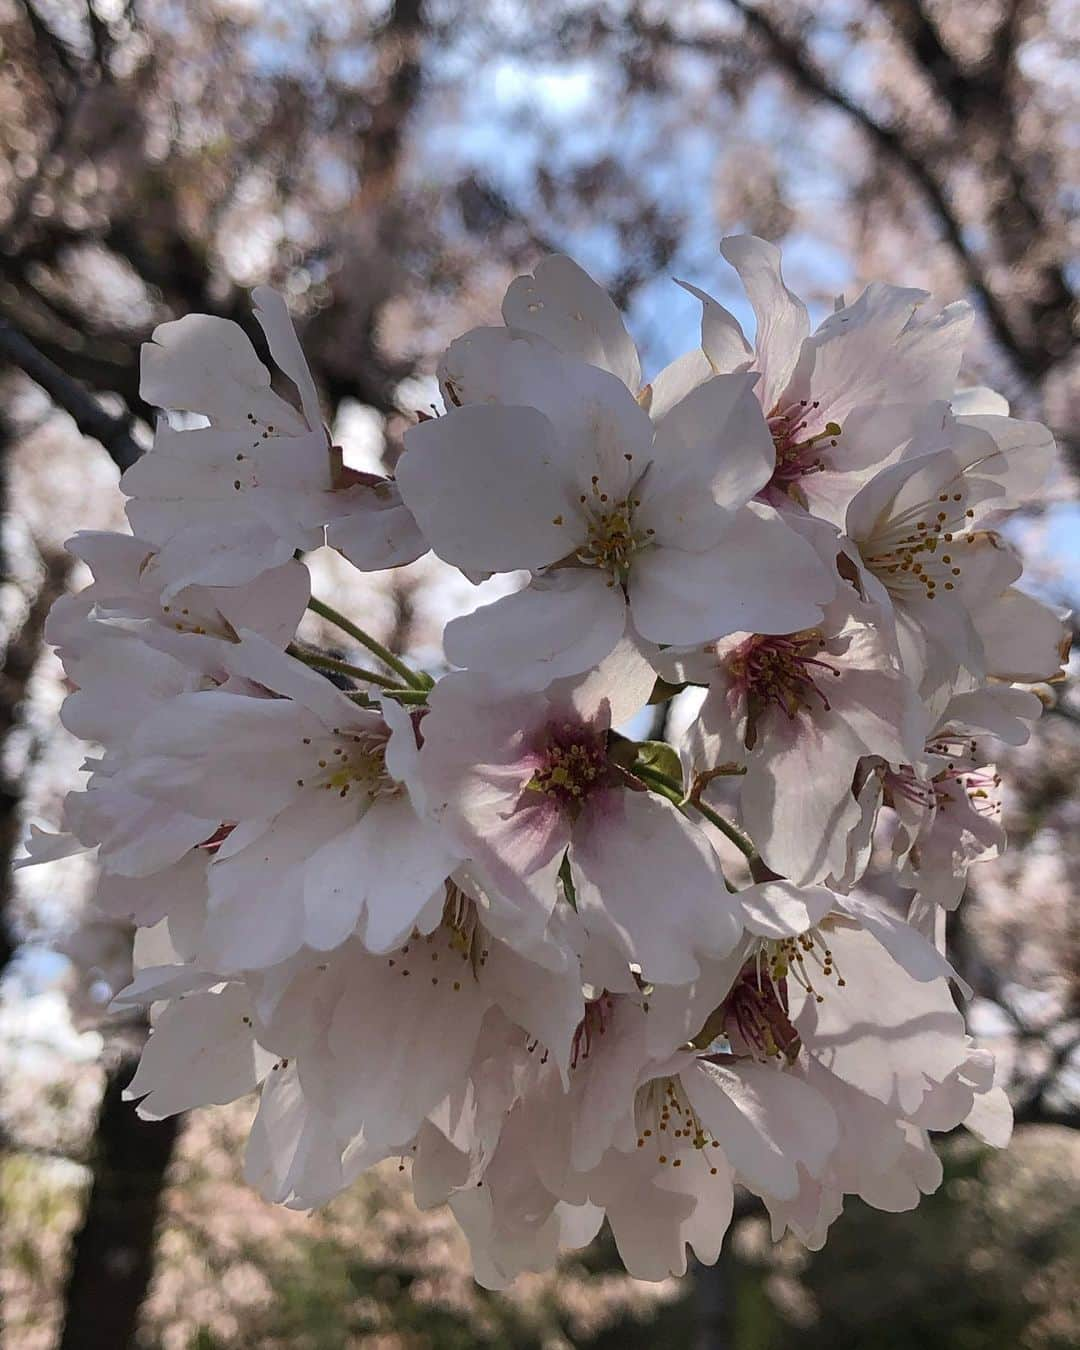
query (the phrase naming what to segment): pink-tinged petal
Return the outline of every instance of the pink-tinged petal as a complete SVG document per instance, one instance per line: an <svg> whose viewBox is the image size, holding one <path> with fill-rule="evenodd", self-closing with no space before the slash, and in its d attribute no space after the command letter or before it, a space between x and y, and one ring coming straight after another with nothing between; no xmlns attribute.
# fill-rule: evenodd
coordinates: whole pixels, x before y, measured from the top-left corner
<svg viewBox="0 0 1080 1350"><path fill-rule="evenodd" d="M785 286L782 275L780 251L775 245L753 236L730 236L721 241L720 252L738 273L757 319L755 368L762 372L760 395L763 408L770 413L786 389L797 362L803 342L809 332L809 322L805 305Z"/></svg>
<svg viewBox="0 0 1080 1350"><path fill-rule="evenodd" d="M390 479L372 485L360 484L334 493L334 517L326 527L326 542L362 571L375 571L407 565L427 552L429 546L411 512L402 500L398 485Z"/></svg>
<svg viewBox="0 0 1080 1350"><path fill-rule="evenodd" d="M539 334L562 352L611 372L636 394L641 384L640 364L634 343L627 332L618 308L603 289L582 269L566 256L554 255L541 260L532 276L520 276L510 284L502 308L503 317L508 327Z"/></svg>
<svg viewBox="0 0 1080 1350"><path fill-rule="evenodd" d="M712 547L735 511L749 501L770 478L776 461L772 438L753 391L756 374L718 375L690 392L656 424L652 468L637 491L640 502L634 517L635 526L652 528L656 542L690 550Z"/></svg>
<svg viewBox="0 0 1080 1350"><path fill-rule="evenodd" d="M422 724L421 772L429 809L483 873L484 880L516 905L546 916L556 903L556 876L570 836L570 823L554 798L526 788L539 763L531 743L542 734L551 712L547 701L536 694L502 698L484 678L463 674L446 676L431 693L428 713Z"/></svg>
<svg viewBox="0 0 1080 1350"><path fill-rule="evenodd" d="M540 690L559 677L578 674L601 662L620 640L626 627L626 603L621 589L610 584L607 574L595 569L563 568L547 574L520 590L446 624L442 641L448 661L455 665L491 674L508 690Z"/></svg>
<svg viewBox="0 0 1080 1350"><path fill-rule="evenodd" d="M304 869L303 895L305 943L321 951L338 946L356 929L367 950L380 954L402 943L436 894L439 900L435 921L441 916L446 879L461 859L458 853L448 846L436 826L419 818L405 795L376 800L357 823L312 853Z"/></svg>
<svg viewBox="0 0 1080 1350"><path fill-rule="evenodd" d="M685 983L699 974L697 955L722 956L733 949L742 930L736 911L725 888L719 862L708 841L670 802L647 793L610 792L588 802L575 826L570 855L580 914L587 929L602 936L642 969L645 979L659 983Z"/></svg>
<svg viewBox="0 0 1080 1350"><path fill-rule="evenodd" d="M300 395L305 419L312 429L322 428L322 419L318 397L310 371L299 342L284 298L269 286L258 286L252 292L255 318L264 332L271 355L278 367L295 385Z"/></svg>
<svg viewBox="0 0 1080 1350"><path fill-rule="evenodd" d="M714 548L696 553L674 548L654 548L636 556L630 582L630 605L635 627L646 639L667 644L690 644L738 632L777 634L795 632L820 623L822 609L834 596L838 584L822 565L812 546L790 529L776 511L755 502L743 507Z"/></svg>
<svg viewBox="0 0 1080 1350"><path fill-rule="evenodd" d="M862 817L852 791L852 780L862 749L841 721L826 732L808 715L801 713L791 720L779 712L772 717L767 748L750 760L740 799L743 822L769 867L800 885L808 885L844 871L848 837Z"/></svg>
<svg viewBox="0 0 1080 1350"><path fill-rule="evenodd" d="M655 647L642 641L632 633L627 633L605 657L586 675L556 681L546 693L554 708L572 707L575 717L587 724L615 728L627 722L645 707L655 685Z"/></svg>
<svg viewBox="0 0 1080 1350"><path fill-rule="evenodd" d="M812 1174L820 1174L839 1139L837 1116L823 1096L802 1080L775 1067L744 1063L735 1069L700 1060L680 1076L687 1096L705 1129L719 1142L737 1177L756 1191L783 1198L793 1198L799 1189L798 1166L801 1162Z"/></svg>
<svg viewBox="0 0 1080 1350"><path fill-rule="evenodd" d="M533 408L470 405L406 431L406 450L397 467L397 479L404 500L435 552L444 560L467 568L494 572L543 567L574 551L581 541L573 529L572 496L567 483L565 456L550 422Z"/></svg>
<svg viewBox="0 0 1080 1350"><path fill-rule="evenodd" d="M677 280L677 284L702 303L701 348L713 371L719 375L745 369L753 364L754 350L747 341L738 322L732 314L704 291L688 283Z"/></svg>

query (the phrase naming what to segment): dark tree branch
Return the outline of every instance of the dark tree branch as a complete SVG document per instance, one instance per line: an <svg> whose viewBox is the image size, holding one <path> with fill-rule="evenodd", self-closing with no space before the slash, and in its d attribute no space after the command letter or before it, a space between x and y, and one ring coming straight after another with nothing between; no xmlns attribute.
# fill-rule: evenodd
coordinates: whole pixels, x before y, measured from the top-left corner
<svg viewBox="0 0 1080 1350"><path fill-rule="evenodd" d="M65 1322L58 1350L126 1350L134 1345L139 1312L153 1273L156 1232L168 1168L181 1127L180 1116L161 1121L143 1121L122 1094L135 1069L135 1057L125 1055L109 1072L91 1154L93 1178L82 1228L74 1238L71 1268L65 1296Z"/></svg>
<svg viewBox="0 0 1080 1350"><path fill-rule="evenodd" d="M727 0L742 15L751 31L764 41L781 69L805 92L844 112L886 156L901 166L919 188L963 270L968 283L985 314L994 336L1027 378L1036 379L1044 375L1049 364L1045 355L1026 346L1015 332L1002 303L989 284L980 261L964 239L964 227L947 196L946 190L923 158L911 148L895 129L880 123L831 83L800 44L785 34L765 12L741 0Z"/></svg>
<svg viewBox="0 0 1080 1350"><path fill-rule="evenodd" d="M904 39L915 62L927 73L938 93L959 120L965 120L970 112L973 99L973 83L967 72L959 66L953 55L942 42L939 31L920 0L882 0L882 6L888 13L896 30Z"/></svg>
<svg viewBox="0 0 1080 1350"><path fill-rule="evenodd" d="M44 558L45 572L41 585L33 599L21 627L9 636L0 673L0 747L20 725L22 705L42 650L42 635L47 614L56 598L64 592L72 561L68 554L59 554ZM12 888L11 864L22 830L21 806L26 783L19 778L4 772L0 774L0 971L9 962L17 945L11 922L10 907Z"/></svg>
<svg viewBox="0 0 1080 1350"><path fill-rule="evenodd" d="M0 359L20 369L46 393L56 405L71 416L82 434L99 441L122 471L135 462L143 452L130 434L130 419L117 417L107 412L88 391L45 355L5 319L0 318Z"/></svg>

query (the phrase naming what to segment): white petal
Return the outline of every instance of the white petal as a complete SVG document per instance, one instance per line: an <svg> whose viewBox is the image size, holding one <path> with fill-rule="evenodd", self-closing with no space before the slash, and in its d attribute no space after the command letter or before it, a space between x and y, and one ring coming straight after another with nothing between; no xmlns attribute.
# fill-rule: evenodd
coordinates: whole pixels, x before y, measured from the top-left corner
<svg viewBox="0 0 1080 1350"><path fill-rule="evenodd" d="M505 364L515 344L524 345L535 351L547 350L550 346L544 337L515 328L486 326L473 329L452 341L439 364L437 373L447 409L473 403L514 402L518 400L504 397Z"/></svg>
<svg viewBox="0 0 1080 1350"><path fill-rule="evenodd" d="M300 393L305 419L313 430L322 429L322 420L318 398L308 365L302 351L284 298L269 286L258 286L252 292L255 317L265 334L272 358L293 383Z"/></svg>
<svg viewBox="0 0 1080 1350"><path fill-rule="evenodd" d="M837 908L853 915L859 922L889 953L892 958L915 979L921 982L952 976L952 967L935 945L912 926L880 904L852 895L838 900Z"/></svg>
<svg viewBox="0 0 1080 1350"><path fill-rule="evenodd" d="M822 608L832 599L838 585L826 572L811 545L790 529L774 510L754 501L742 509L713 549L693 553L673 548L654 548L636 557L630 581L630 604L635 626L646 639L668 644L690 644L739 632L774 634L795 632L820 622Z"/></svg>
<svg viewBox="0 0 1080 1350"><path fill-rule="evenodd" d="M208 691L176 697L152 721L142 724L135 739L138 756L127 778L132 787L180 808L225 820L272 815L298 795L296 780L315 767L313 756L302 766L303 738L322 735L323 725L308 711L284 700L260 699Z"/></svg>
<svg viewBox="0 0 1080 1350"><path fill-rule="evenodd" d="M969 386L954 391L949 399L955 416L969 416L982 415L1009 416L1010 406L1007 399L995 390L985 386Z"/></svg>
<svg viewBox="0 0 1080 1350"><path fill-rule="evenodd" d="M982 1141L995 1148L1006 1148L1010 1140L1013 1128L1013 1111L1008 1097L1002 1088L995 1086L987 1092L975 1095L972 1107L963 1124Z"/></svg>
<svg viewBox="0 0 1080 1350"><path fill-rule="evenodd" d="M1031 596L1014 588L1009 588L995 600L979 608L974 617L975 630L982 644L987 673L997 679L1031 682L1055 679L1067 659L1070 631L1057 612Z"/></svg>
<svg viewBox="0 0 1080 1350"><path fill-rule="evenodd" d="M655 659L658 654L654 645L645 642L628 632L590 672L582 676L558 680L549 687L547 695L554 707L571 706L579 719L590 725L600 723L613 729L625 724L646 706L655 685Z"/></svg>
<svg viewBox="0 0 1080 1350"><path fill-rule="evenodd" d="M370 951L384 953L404 941L435 892L442 894L446 878L461 859L448 847L436 825L420 820L406 796L377 799L357 824L314 852L306 865L303 898L305 913L305 943L322 951L338 946L359 925L361 939Z"/></svg>
<svg viewBox="0 0 1080 1350"><path fill-rule="evenodd" d="M178 320L159 325L142 348L140 392L145 401L162 408L201 413L224 425L243 426L247 412L294 429L299 421L296 413L270 389L270 376L241 327L231 321L207 315L189 314Z"/></svg>
<svg viewBox="0 0 1080 1350"><path fill-rule="evenodd" d="M739 937L740 924L726 890L716 855L703 835L667 801L654 795L627 791L606 793L600 805L589 802L575 826L570 855L581 917L589 930L605 935L631 961L640 965L646 979L660 983L683 983L698 976L697 953L719 956L731 951Z"/></svg>
<svg viewBox="0 0 1080 1350"><path fill-rule="evenodd" d="M409 950L390 957L372 957L360 966L334 1008L329 1034L330 1064L314 1067L318 1103L332 1111L341 1129L355 1134L362 1129L370 1143L395 1143L411 1138L427 1115L462 1078L473 1054L483 1015L491 1001L473 977L471 966L441 931L407 944ZM307 1064L301 1059L301 1080L308 1089Z"/></svg>
<svg viewBox="0 0 1080 1350"><path fill-rule="evenodd" d="M617 308L605 291L579 266L564 256L554 255L543 259L532 276L519 276L510 285L501 308L507 326L539 334L561 351L611 372L636 394L641 384L640 365L636 349Z"/></svg>
<svg viewBox="0 0 1080 1350"><path fill-rule="evenodd" d="M738 892L738 901L743 911L745 924L749 931L766 938L782 938L802 933L817 925L833 906L837 898L831 891L822 886L799 887L787 881L777 880L747 887Z"/></svg>
<svg viewBox="0 0 1080 1350"><path fill-rule="evenodd" d="M819 1175L839 1138L837 1118L827 1101L814 1089L795 1076L770 1066L742 1063L737 1070L700 1060L680 1077L689 1100L704 1126L718 1142L739 1178L754 1189L783 1198L792 1198L798 1192L798 1164Z"/></svg>
<svg viewBox="0 0 1080 1350"><path fill-rule="evenodd" d="M335 517L326 527L326 542L362 571L375 571L407 565L423 555L429 547L409 509L404 503L396 483L389 480L373 485L360 484L334 493L336 501Z"/></svg>
<svg viewBox="0 0 1080 1350"><path fill-rule="evenodd" d="M635 514L635 524L655 529L656 541L691 550L712 546L732 513L752 498L769 479L774 469L776 450L753 390L756 375L721 375L698 386L668 412L655 427L654 462L638 493L641 503Z"/></svg>
<svg viewBox="0 0 1080 1350"><path fill-rule="evenodd" d="M196 1106L229 1103L253 1089L274 1060L255 1043L251 1028L250 1001L245 987L234 983L219 993L195 993L171 1003L159 1016L142 1055L137 1072L123 1095L128 1100L142 1097L138 1110L143 1119L161 1119Z"/></svg>
<svg viewBox="0 0 1080 1350"><path fill-rule="evenodd" d="M807 997L797 1011L798 989L791 989L793 1020L809 1053L839 1078L901 1113L915 1112L932 1086L945 1080L967 1057L967 1041L963 1020L954 1005L947 981L940 979L923 983L915 980L868 933L842 925L828 930L837 973L846 983L838 988L832 981L823 988L821 1004Z"/></svg>
<svg viewBox="0 0 1080 1350"><path fill-rule="evenodd" d="M973 317L971 307L962 301L923 317L928 293L874 282L851 305L828 316L807 343L791 389L793 396L820 402L822 414L843 424L855 406L876 404L929 403L950 398Z"/></svg>
<svg viewBox="0 0 1080 1350"><path fill-rule="evenodd" d="M469 405L438 419L408 429L405 450L396 471L403 497L433 549L445 560L470 569L501 571L542 567L574 551L581 539L574 533L564 456L551 423L533 408Z"/></svg>
<svg viewBox="0 0 1080 1350"><path fill-rule="evenodd" d="M720 252L738 272L757 319L755 368L762 372L760 395L763 408L770 413L785 389L795 368L803 341L809 333L809 322L805 306L783 283L780 251L775 245L753 236L730 236L721 241Z"/></svg>
<svg viewBox="0 0 1080 1350"><path fill-rule="evenodd" d="M638 399L654 421L660 420L677 403L692 391L718 373L700 348L696 348L678 358L658 373L642 392Z"/></svg>
<svg viewBox="0 0 1080 1350"><path fill-rule="evenodd" d="M540 690L559 677L577 674L599 663L616 646L626 627L626 603L620 588L610 585L606 574L596 569L561 568L539 578L521 590L447 623L443 637L445 654L452 664L492 674L509 690Z"/></svg>
<svg viewBox="0 0 1080 1350"><path fill-rule="evenodd" d="M730 312L705 292L685 282L676 282L702 303L701 342L702 350L714 372L720 374L747 368L753 362L754 350L747 341L738 322Z"/></svg>

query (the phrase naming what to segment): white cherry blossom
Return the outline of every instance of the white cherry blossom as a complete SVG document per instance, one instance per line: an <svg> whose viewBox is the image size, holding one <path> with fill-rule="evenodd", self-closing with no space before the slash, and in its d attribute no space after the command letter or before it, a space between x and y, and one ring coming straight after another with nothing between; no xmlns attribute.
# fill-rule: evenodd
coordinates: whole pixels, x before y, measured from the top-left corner
<svg viewBox="0 0 1080 1350"><path fill-rule="evenodd" d="M263 331L273 361L297 391L299 407L271 389L271 375L239 324L208 315L191 315L159 326L143 350L141 396L148 402L173 413L194 414L207 425L177 425L163 417L156 430L153 448L125 472L121 482L133 531L159 549L157 563L167 598L191 584L238 585L324 542L324 525L336 521L331 542L364 569L399 565L420 555L426 548L390 483L366 481L344 468L321 418L318 396L282 296L266 286L253 291L255 317Z"/></svg>
<svg viewBox="0 0 1080 1350"><path fill-rule="evenodd" d="M741 629L786 632L814 622L836 589L810 549L768 506L750 502L772 472L773 446L752 391L754 376L720 376L696 387L654 424L619 379L530 340L499 343L498 386L491 400L466 404L409 430L397 475L405 500L437 554L471 574L529 569L533 585L448 626L445 643L451 660L539 688L554 676L573 674L604 658L631 623L639 636L657 643L687 643Z"/></svg>

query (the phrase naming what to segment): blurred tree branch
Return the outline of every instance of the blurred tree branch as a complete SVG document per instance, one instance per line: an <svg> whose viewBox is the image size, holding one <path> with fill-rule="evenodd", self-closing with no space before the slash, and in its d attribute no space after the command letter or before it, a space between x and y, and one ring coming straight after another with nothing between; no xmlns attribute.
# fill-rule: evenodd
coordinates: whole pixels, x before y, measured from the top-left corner
<svg viewBox="0 0 1080 1350"><path fill-rule="evenodd" d="M65 590L72 559L66 554L49 554L42 558L43 573L40 585L31 599L20 625L8 636L0 672L0 747L6 748L13 732L19 727L30 681L41 655L44 624L52 603ZM17 945L12 927L10 907L13 890L11 863L20 840L23 823L21 811L26 774L15 775L6 765L0 776L0 972L8 964ZM7 451L11 434L6 418L0 417L0 479L6 496L7 480ZM8 576L7 558L1 570Z"/></svg>
<svg viewBox="0 0 1080 1350"><path fill-rule="evenodd" d="M918 187L958 259L998 341L1027 379L1038 380L1069 354L1075 301L1059 259L1052 260L1038 270L1042 293L1028 296L1023 325L1013 318L991 284L984 261L966 239L967 227L951 200L941 174L931 166L936 157L928 145L918 145L910 130L880 122L833 83L811 56L805 44L788 34L765 8L741 0L727 0L764 43L780 67L800 89L845 113L883 153L900 165ZM1016 123L1008 76L1016 49L1015 32L1022 5L1011 3L995 44L996 60L981 67L976 77L963 74L921 5L907 0L889 0L885 7L898 22L898 32L909 41L910 56L923 67L962 125L978 115L982 134L993 134L996 164L1004 176L1006 191L995 195L995 237L1006 257L1017 257L1034 245L1045 224L1031 197L1009 135ZM967 144L962 136L955 141L961 147Z"/></svg>
<svg viewBox="0 0 1080 1350"><path fill-rule="evenodd" d="M40 351L6 319L0 318L0 359L18 368L38 385L58 407L70 415L83 435L98 440L122 471L134 463L142 451L130 434L130 419L116 417L108 413L89 392Z"/></svg>

